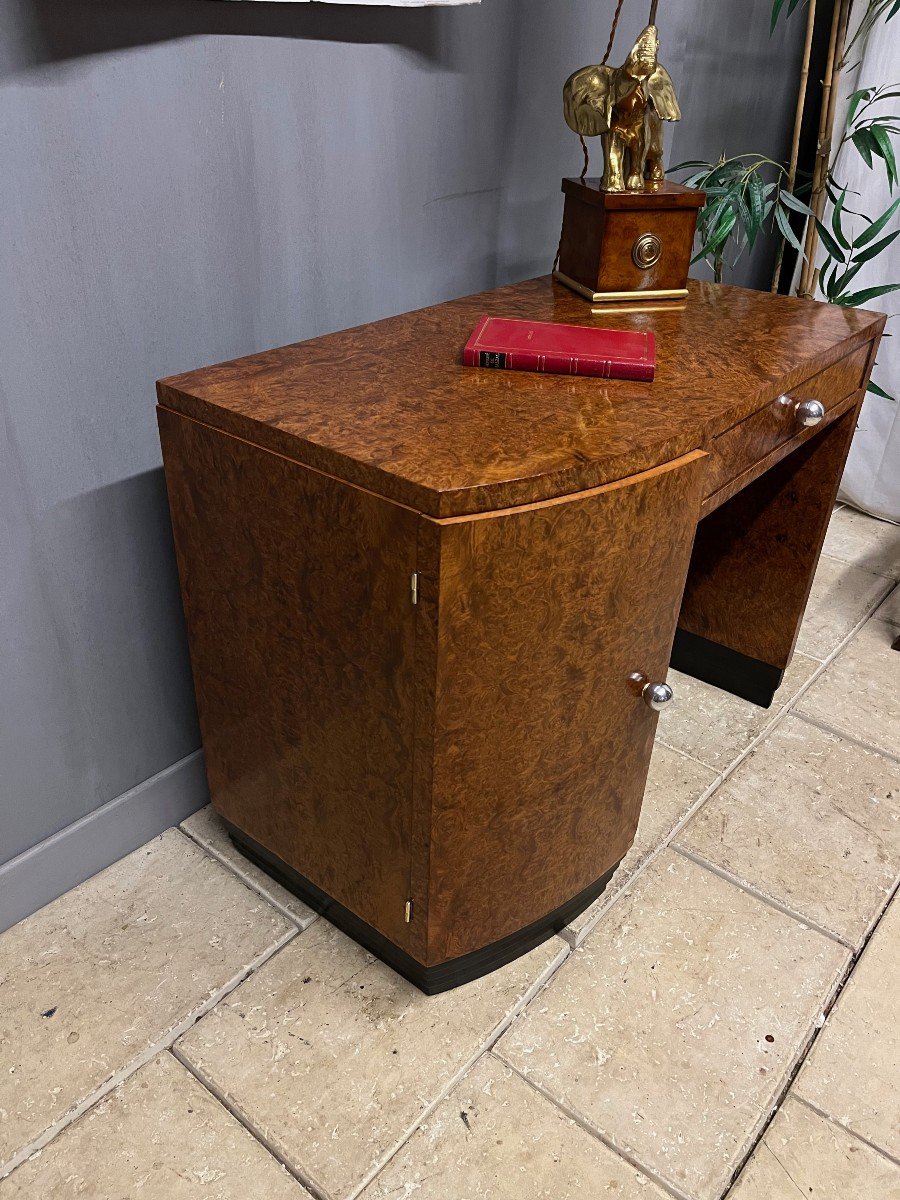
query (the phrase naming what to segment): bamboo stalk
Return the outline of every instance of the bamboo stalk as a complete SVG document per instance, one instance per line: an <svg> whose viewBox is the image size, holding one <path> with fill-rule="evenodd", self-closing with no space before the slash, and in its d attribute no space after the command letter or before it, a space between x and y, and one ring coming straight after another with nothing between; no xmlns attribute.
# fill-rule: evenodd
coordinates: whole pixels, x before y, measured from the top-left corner
<svg viewBox="0 0 900 1200"><path fill-rule="evenodd" d="M821 107L818 141L810 206L817 219L821 220L824 210L826 195L825 186L829 168L839 80L843 64L844 50L852 0L835 0ZM813 295L816 273L814 261L818 242L818 234L814 220L808 219L804 249L805 256L797 295L809 298Z"/></svg>
<svg viewBox="0 0 900 1200"><path fill-rule="evenodd" d="M817 0L809 0L807 22L800 75L796 110L787 180L785 187L788 192L793 193L795 187L800 143L808 83L816 12ZM786 239L780 238L771 287L773 293L778 292Z"/></svg>

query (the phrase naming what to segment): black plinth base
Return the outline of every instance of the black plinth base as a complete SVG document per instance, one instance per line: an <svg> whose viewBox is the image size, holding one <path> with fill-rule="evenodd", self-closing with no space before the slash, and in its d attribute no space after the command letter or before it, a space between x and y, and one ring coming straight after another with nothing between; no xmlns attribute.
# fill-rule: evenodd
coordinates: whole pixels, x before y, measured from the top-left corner
<svg viewBox="0 0 900 1200"><path fill-rule="evenodd" d="M228 821L223 821L232 840L244 855L341 930L383 961L425 993L431 995L446 991L481 977L521 956L557 933L601 895L619 864L618 862L598 880L560 907L524 928L483 948L432 967L422 965L375 929L318 888L293 868Z"/></svg>
<svg viewBox="0 0 900 1200"><path fill-rule="evenodd" d="M672 667L765 708L770 707L775 693L783 680L784 670L747 656L697 635L680 629L676 633L670 661Z"/></svg>

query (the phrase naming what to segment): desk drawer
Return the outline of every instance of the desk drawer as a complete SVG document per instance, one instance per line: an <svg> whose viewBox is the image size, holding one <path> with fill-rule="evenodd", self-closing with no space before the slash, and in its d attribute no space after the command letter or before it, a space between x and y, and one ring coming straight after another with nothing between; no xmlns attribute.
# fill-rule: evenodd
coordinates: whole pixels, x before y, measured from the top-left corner
<svg viewBox="0 0 900 1200"><path fill-rule="evenodd" d="M816 426L803 426L796 406L808 400L818 400L827 413L862 386L870 347L866 344L831 367L794 388L786 401L779 397L763 408L714 439L709 470L707 476L706 495L710 496L759 462L780 446L795 439L798 443L816 432Z"/></svg>

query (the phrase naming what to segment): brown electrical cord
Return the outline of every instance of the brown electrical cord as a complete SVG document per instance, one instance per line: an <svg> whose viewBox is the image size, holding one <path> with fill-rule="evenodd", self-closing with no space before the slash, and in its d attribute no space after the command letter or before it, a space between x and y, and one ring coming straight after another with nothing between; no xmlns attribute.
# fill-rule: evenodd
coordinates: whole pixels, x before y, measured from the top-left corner
<svg viewBox="0 0 900 1200"><path fill-rule="evenodd" d="M605 65L612 51L616 30L625 0L618 0L612 24L608 43L600 65ZM589 153L587 144L583 136L579 134L584 159L584 163L580 178L581 182L585 180L589 167ZM559 261L562 239L562 228L561 230L559 242L553 264L552 271L556 271ZM655 14L657 0L652 0L651 14Z"/></svg>
<svg viewBox="0 0 900 1200"><path fill-rule="evenodd" d="M613 48L613 44L617 27L623 6L625 0L618 0L611 28L608 44L604 55L601 61L601 65L605 65Z"/></svg>
<svg viewBox="0 0 900 1200"><path fill-rule="evenodd" d="M589 163L589 156L588 147L583 135L579 134L579 138L583 152L584 162L582 171L579 179L583 182L587 174Z"/></svg>

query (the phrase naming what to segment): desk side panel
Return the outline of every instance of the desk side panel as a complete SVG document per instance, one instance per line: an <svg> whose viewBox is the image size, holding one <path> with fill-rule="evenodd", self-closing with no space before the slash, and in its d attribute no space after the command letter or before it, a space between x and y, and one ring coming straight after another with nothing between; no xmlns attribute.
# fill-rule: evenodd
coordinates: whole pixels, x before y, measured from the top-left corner
<svg viewBox="0 0 900 1200"><path fill-rule="evenodd" d="M543 919L599 880L627 851L636 829L657 719L628 678L636 670L664 682L697 518L706 456L696 453L623 482L553 503L441 524L431 829L428 963L437 964L477 950Z"/></svg>
<svg viewBox="0 0 900 1200"><path fill-rule="evenodd" d="M417 516L409 511L162 408L158 415L207 770L214 807L231 823L396 944L408 949L410 932L404 913L409 892L411 829L414 627L409 578L415 569Z"/></svg>
<svg viewBox="0 0 900 1200"><path fill-rule="evenodd" d="M859 393L842 414L707 515L699 524L685 591L672 666L764 706L770 705L796 643L844 466L858 419L863 393Z"/></svg>

